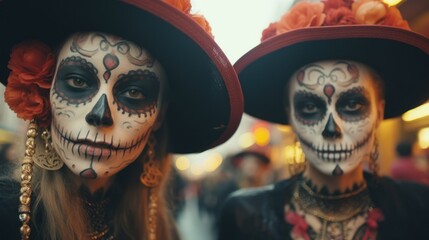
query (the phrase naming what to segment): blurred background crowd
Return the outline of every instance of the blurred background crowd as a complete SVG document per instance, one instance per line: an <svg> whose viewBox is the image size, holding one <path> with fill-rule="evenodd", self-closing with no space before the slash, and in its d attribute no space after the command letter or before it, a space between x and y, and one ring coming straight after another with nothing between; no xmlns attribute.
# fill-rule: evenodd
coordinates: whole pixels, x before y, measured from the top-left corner
<svg viewBox="0 0 429 240"><path fill-rule="evenodd" d="M233 191L243 188L262 186L284 179L302 168L304 158L291 127L270 124L245 115L238 131L226 144L200 154L174 156L173 174L171 184L171 201L180 232L184 239L216 239L216 218L223 201ZM236 61L241 55L259 43L261 30L293 4L294 0L192 0L193 8L205 15L211 24L215 39L224 50L232 62ZM384 121L379 129L378 136L380 140L380 173L397 179L414 181L429 185L429 102L406 113L400 118ZM17 119L3 102L3 87L0 92L0 176L6 176L10 173L9 169L21 158L18 154L23 142L18 136L23 136L27 123ZM408 21L412 29L429 37L429 0L392 0L389 4L397 4L403 15Z"/></svg>

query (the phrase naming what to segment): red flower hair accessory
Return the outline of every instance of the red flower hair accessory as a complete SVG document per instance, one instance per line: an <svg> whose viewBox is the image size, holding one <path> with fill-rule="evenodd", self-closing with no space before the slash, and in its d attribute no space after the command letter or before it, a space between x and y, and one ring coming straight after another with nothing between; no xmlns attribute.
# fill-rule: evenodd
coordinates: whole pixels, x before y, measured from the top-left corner
<svg viewBox="0 0 429 240"><path fill-rule="evenodd" d="M278 22L270 24L263 32L261 42L273 36L293 30L302 28L324 26L349 25L359 24L370 25L380 25L391 26L411 30L406 20L403 19L398 9L393 6L390 7L380 0L324 0L320 2L309 2L305 1L295 4L289 11L284 14Z"/></svg>
<svg viewBox="0 0 429 240"><path fill-rule="evenodd" d="M15 112L19 118L26 120L36 119L41 127L46 127L50 124L51 116L51 112L49 100L49 91L51 86L54 73L55 59L51 49L46 45L39 41L25 41L13 47L8 66L11 71L8 78L8 83L5 92L5 100L8 104L11 110Z"/></svg>
<svg viewBox="0 0 429 240"><path fill-rule="evenodd" d="M204 29L209 35L213 37L211 30L211 26L210 25L203 15L197 14L191 14L190 11L192 7L190 0L166 0L164 1L171 5L180 10L190 17Z"/></svg>
<svg viewBox="0 0 429 240"><path fill-rule="evenodd" d="M292 230L292 234L294 238L297 238L305 240L310 240L310 238L307 232L309 226L308 225L303 216L300 215L294 211L290 210L285 213L285 218L286 222L292 225L293 225Z"/></svg>
<svg viewBox="0 0 429 240"><path fill-rule="evenodd" d="M376 237L377 230L378 226L378 222L382 221L384 220L384 216L381 210L377 208L372 208L368 213L367 222L366 220L367 227L363 240L368 240L375 239Z"/></svg>

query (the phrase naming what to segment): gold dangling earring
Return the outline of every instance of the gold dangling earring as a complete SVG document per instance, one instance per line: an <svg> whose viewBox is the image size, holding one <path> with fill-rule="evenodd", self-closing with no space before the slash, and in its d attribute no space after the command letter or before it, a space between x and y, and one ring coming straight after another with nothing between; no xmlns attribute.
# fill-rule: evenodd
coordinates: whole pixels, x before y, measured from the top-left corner
<svg viewBox="0 0 429 240"><path fill-rule="evenodd" d="M149 240L156 240L157 218L157 209L158 211L157 204L158 200L156 190L153 188L152 187L149 191L149 212L148 216Z"/></svg>
<svg viewBox="0 0 429 240"><path fill-rule="evenodd" d="M295 145L288 146L287 153L288 151L287 155L289 155L288 165L290 174L295 175L300 173L304 171L306 167L306 161L305 156L301 147L300 141L296 140L294 144Z"/></svg>
<svg viewBox="0 0 429 240"><path fill-rule="evenodd" d="M376 177L380 176L379 175L379 170L380 168L378 163L379 151L378 149L379 145L377 135L374 140L374 144L370 154L369 167L369 168Z"/></svg>
<svg viewBox="0 0 429 240"><path fill-rule="evenodd" d="M52 170L57 170L63 167L64 164L53 147L52 142L51 136L50 132L46 129L44 129L41 135L41 137L45 144L44 152L43 150L35 151L37 152L34 161L38 166L44 169L54 171Z"/></svg>
<svg viewBox="0 0 429 240"><path fill-rule="evenodd" d="M158 162L156 159L155 152L155 147L156 141L155 137L151 134L147 143L147 160L144 164L143 168L143 172L141 173L140 178L141 183L147 187L152 188L157 186L160 182L162 177L162 173L159 169Z"/></svg>
<svg viewBox="0 0 429 240"><path fill-rule="evenodd" d="M30 211L31 195L32 191L31 182L33 166L33 157L35 150L36 145L35 140L37 133L38 126L34 120L32 120L29 125L27 131L26 136L27 134L26 147L24 157L21 169L21 192L19 200L20 202L18 211L19 215L19 218L22 223L20 230L22 239L26 240L30 239L31 230L29 225L31 210Z"/></svg>
<svg viewBox="0 0 429 240"><path fill-rule="evenodd" d="M147 145L148 149L147 150L147 160L144 164L143 171L140 176L140 180L143 185L149 188L149 205L148 209L149 211L148 218L149 232L148 237L149 235L149 240L156 240L157 216L157 203L158 201L156 187L160 184L162 177L162 173L159 168L159 164L156 158L155 149L156 140L154 136L150 135Z"/></svg>

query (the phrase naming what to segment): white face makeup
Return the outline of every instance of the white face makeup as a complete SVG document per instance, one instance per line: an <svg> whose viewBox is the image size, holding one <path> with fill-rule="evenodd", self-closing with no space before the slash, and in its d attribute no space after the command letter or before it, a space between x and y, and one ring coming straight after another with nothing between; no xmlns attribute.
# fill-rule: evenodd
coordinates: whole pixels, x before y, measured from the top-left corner
<svg viewBox="0 0 429 240"><path fill-rule="evenodd" d="M378 109L379 104L373 80L366 66L352 61L322 61L310 64L298 70L290 79L288 92L290 112L289 119L300 141L308 162L321 172L327 175L340 175L350 172L363 162L368 157L372 148L376 131L382 110Z"/></svg>
<svg viewBox="0 0 429 240"><path fill-rule="evenodd" d="M157 120L161 105L162 93L166 79L162 68L156 60L152 58L146 50L128 41L114 36L98 33L86 33L73 35L63 46L58 57L58 62L50 97L53 118L51 131L54 147L61 158L70 170L79 176L90 179L101 178L111 176L124 168L134 161L140 155Z"/></svg>

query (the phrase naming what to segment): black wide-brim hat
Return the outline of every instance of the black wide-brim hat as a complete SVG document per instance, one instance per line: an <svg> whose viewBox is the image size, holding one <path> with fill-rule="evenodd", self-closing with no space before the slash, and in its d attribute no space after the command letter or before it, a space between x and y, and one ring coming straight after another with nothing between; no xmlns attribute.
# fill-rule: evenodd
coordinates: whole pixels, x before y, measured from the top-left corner
<svg viewBox="0 0 429 240"><path fill-rule="evenodd" d="M90 31L103 32L119 36L134 42L148 50L160 62L167 74L171 93L167 117L169 132L169 151L176 153L200 152L218 145L226 141L234 133L238 126L243 112L243 99L239 82L236 74L230 62L216 43L192 18L170 5L160 0L1 0L0 5L0 29L2 33L0 39L0 80L6 86L9 73L7 65L12 47L25 40L40 40L54 48L59 46L68 37L73 33Z"/></svg>
<svg viewBox="0 0 429 240"><path fill-rule="evenodd" d="M275 123L288 124L284 95L286 85L293 73L301 67L312 62L324 60L351 60L363 63L374 69L383 80L385 87L384 91L385 97L385 118L397 117L406 111L419 105L429 98L429 39L423 36L411 31L393 27L377 25L348 25L344 26L327 26L296 29L273 37L266 40L242 56L234 65L240 79L245 101L245 112L252 116Z"/></svg>

